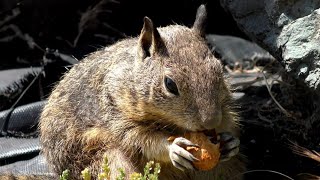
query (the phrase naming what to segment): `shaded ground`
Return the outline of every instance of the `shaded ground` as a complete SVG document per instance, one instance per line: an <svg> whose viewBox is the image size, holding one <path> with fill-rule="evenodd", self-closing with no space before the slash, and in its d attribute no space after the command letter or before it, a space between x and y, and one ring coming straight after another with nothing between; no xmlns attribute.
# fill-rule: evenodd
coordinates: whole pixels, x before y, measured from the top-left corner
<svg viewBox="0 0 320 180"><path fill-rule="evenodd" d="M246 94L237 100L237 109L240 114L242 127L242 136L241 140L243 147L242 152L248 157L248 170L271 170L283 173L295 179L302 176L303 173L308 173L320 175L320 171L319 162L293 153L292 147L294 143L310 148L319 152L320 148L319 143L320 141L318 127L309 128L310 115L313 109L308 109L308 103L312 102L309 98L308 93L300 94L296 96L293 94L287 94L297 91L292 87L280 78L280 83L275 82L269 92L266 85L257 84L257 83L239 91ZM252 172L246 176L250 179L281 179L281 176L271 172ZM284 110L279 107L272 98L270 94L272 94L276 100ZM270 80L274 78L268 78L271 87ZM261 80L265 84L265 79Z"/></svg>

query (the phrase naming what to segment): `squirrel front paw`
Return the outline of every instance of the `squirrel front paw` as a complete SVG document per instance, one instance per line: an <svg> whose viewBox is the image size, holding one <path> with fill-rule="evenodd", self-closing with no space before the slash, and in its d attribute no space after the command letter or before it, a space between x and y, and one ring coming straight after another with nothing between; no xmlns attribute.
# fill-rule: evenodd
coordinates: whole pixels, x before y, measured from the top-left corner
<svg viewBox="0 0 320 180"><path fill-rule="evenodd" d="M177 137L169 147L169 156L172 163L175 167L183 171L186 170L194 170L194 168L192 164L192 162L196 161L200 161L198 159L194 157L191 153L184 149L183 147L190 146L199 147L199 146L186 139L182 137Z"/></svg>
<svg viewBox="0 0 320 180"><path fill-rule="evenodd" d="M219 133L220 140L219 138L220 144L220 148L221 154L220 161L226 161L230 160L233 156L237 155L239 151L240 141L237 137L234 137L231 133L227 132L222 132L224 133Z"/></svg>

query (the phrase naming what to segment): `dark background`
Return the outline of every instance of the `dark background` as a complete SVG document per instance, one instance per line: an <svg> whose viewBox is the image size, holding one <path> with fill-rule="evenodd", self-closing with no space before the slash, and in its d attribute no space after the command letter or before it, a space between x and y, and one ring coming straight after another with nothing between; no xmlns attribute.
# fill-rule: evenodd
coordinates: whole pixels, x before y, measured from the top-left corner
<svg viewBox="0 0 320 180"><path fill-rule="evenodd" d="M12 14L12 10L17 10L21 12L11 20L4 23L0 23L0 48L2 56L1 60L0 69L4 69L16 67L27 67L31 65L38 66L43 57L43 50L47 48L60 50L59 52L72 55L79 59L83 58L86 54L111 43L126 36L134 36L138 35L142 27L144 16L149 16L154 22L155 26L164 26L174 23L183 24L188 26L192 26L198 6L203 3L207 5L208 11L208 21L207 32L210 33L239 36L245 38L247 37L239 30L231 16L223 10L218 1L209 1L181 0L171 1L167 0L159 1L151 1L143 0L139 1L125 0L112 1L106 0L95 1L81 0L27 0L23 1L5 0L0 1L0 19L4 19ZM16 26L23 35L29 35L39 47L29 48L27 41L18 36L12 37L15 33L11 26ZM82 33L74 47L72 44L81 30ZM3 39L10 36L8 40Z"/></svg>

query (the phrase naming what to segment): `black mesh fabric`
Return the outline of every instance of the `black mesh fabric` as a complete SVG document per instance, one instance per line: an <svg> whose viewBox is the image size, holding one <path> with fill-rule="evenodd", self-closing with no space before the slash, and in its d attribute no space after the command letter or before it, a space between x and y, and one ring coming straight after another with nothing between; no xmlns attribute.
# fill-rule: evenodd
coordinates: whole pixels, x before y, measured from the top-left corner
<svg viewBox="0 0 320 180"><path fill-rule="evenodd" d="M0 127L3 127L5 122L6 118L9 118L7 127L8 132L15 132L28 133L34 131L36 131L39 118L41 112L43 107L46 102L47 101L38 101L40 102L31 103L26 105L20 106L16 108L12 111L11 115L7 115L10 113L10 110L1 111L0 114Z"/></svg>
<svg viewBox="0 0 320 180"><path fill-rule="evenodd" d="M16 135L13 137L9 137L11 133L9 133L7 137L0 137L0 174L7 174L9 173L15 175L52 175L49 170L47 166L46 162L42 155L39 155L40 150L39 137L31 136L28 138L19 137ZM31 130L36 132L40 114L44 105L47 101L42 101L16 107L10 115L10 110L0 112L0 127L3 127L5 121L8 117L8 123L7 127L8 132L19 132L23 134L26 132L30 132Z"/></svg>
<svg viewBox="0 0 320 180"><path fill-rule="evenodd" d="M25 155L29 153L38 152L40 151L39 139L37 138L11 138L3 137L1 138L0 139L0 160L2 160L14 157L19 156Z"/></svg>
<svg viewBox="0 0 320 180"><path fill-rule="evenodd" d="M26 76L31 74L34 75L40 73L41 69L40 67L34 67L32 68L23 68L17 69L1 70L0 73L0 94L4 91L9 88L14 89L18 87L17 84L19 81L23 80Z"/></svg>
<svg viewBox="0 0 320 180"><path fill-rule="evenodd" d="M8 174L8 173L16 175L22 175L20 174L27 175L53 175L53 174L49 169L46 162L45 158L41 155L38 155L31 159L27 160L18 161L8 165L0 166L0 174Z"/></svg>

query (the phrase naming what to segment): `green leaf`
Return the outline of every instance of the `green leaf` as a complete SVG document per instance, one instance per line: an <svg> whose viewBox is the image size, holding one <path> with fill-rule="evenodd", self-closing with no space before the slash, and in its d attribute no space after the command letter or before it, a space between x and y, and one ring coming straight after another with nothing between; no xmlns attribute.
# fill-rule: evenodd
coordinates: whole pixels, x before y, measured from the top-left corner
<svg viewBox="0 0 320 180"><path fill-rule="evenodd" d="M63 171L62 174L61 174L59 179L62 180L68 180L69 174L71 172L67 169Z"/></svg>

